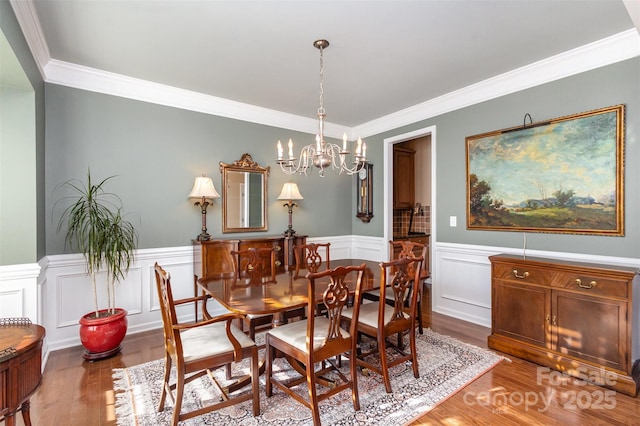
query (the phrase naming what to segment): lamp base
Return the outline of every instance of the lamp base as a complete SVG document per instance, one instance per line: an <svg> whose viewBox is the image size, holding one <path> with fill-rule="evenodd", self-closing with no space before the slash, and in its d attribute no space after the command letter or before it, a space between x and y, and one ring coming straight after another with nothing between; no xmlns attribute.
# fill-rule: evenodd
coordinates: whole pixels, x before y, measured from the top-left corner
<svg viewBox="0 0 640 426"><path fill-rule="evenodd" d="M207 241L211 239L211 235L207 233L202 233L198 235L197 240L200 241Z"/></svg>
<svg viewBox="0 0 640 426"><path fill-rule="evenodd" d="M287 237L291 237L295 235L296 233L296 231L291 228L288 228L288 229L284 231L284 236Z"/></svg>

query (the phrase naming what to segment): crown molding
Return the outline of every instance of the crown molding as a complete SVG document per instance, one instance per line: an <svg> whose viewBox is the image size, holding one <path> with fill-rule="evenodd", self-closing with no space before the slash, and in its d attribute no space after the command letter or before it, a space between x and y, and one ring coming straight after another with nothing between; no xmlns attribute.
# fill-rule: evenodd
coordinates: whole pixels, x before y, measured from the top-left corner
<svg viewBox="0 0 640 426"><path fill-rule="evenodd" d="M51 58L32 0L9 0L44 80L50 83L203 113L311 134L317 133L317 120L173 87L57 60ZM343 133L347 133L350 140L382 133L439 115L502 96L635 57L640 56L640 33L635 28L505 73L357 126L350 128L325 121L325 136L341 139Z"/></svg>
<svg viewBox="0 0 640 426"><path fill-rule="evenodd" d="M640 35L634 28L609 37L545 59L449 93L352 128L352 134L358 134L362 137L378 134L459 109L543 84L632 58L640 56Z"/></svg>
<svg viewBox="0 0 640 426"><path fill-rule="evenodd" d="M18 22L37 65L44 80L45 78L44 67L51 59L47 43L43 35L38 17L32 0L9 0Z"/></svg>
<svg viewBox="0 0 640 426"><path fill-rule="evenodd" d="M52 59L45 67L46 82L89 91L199 112L233 119L309 133L315 133L317 128L317 120L298 116L239 102L152 82L58 60Z"/></svg>

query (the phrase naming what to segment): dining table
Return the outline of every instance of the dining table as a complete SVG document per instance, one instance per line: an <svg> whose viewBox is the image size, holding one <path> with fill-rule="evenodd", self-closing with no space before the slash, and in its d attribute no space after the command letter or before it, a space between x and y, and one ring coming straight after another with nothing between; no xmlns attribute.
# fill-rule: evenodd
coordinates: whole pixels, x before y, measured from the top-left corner
<svg viewBox="0 0 640 426"><path fill-rule="evenodd" d="M304 268L296 272L295 265L277 273L274 278L270 275L260 280L234 276L225 278L215 277L203 277L198 280L198 285L204 292L212 297L230 311L245 315L273 314L272 326L278 326L283 324L283 315L286 311L308 305L308 285L307 272ZM380 278L380 269L379 262L360 259L332 259L328 264L323 262L317 271L335 268L339 266L358 266L364 263L366 268L363 277L362 292L379 288ZM321 285L316 288L315 302L321 303L325 287ZM355 293L355 279L347 277L346 281L351 292ZM330 278L326 278L328 284Z"/></svg>
<svg viewBox="0 0 640 426"><path fill-rule="evenodd" d="M294 265L272 276L270 275L259 280L237 276L217 277L203 277L197 280L198 285L205 294L209 295L229 310L237 314L250 315L271 314L273 328L284 324L284 314L287 310L308 306L308 285L307 270L303 269L297 271ZM362 292L377 289L380 283L380 269L379 262L360 259L340 259L320 264L318 271L335 268L339 266L359 266L365 264L362 282ZM315 303L322 303L325 286L316 284L323 281L316 281ZM356 289L355 272L345 279L351 294L355 294ZM244 387L248 382L248 376L228 386L228 390L232 391ZM290 365L302 375L306 374L304 366L294 360L289 359ZM318 382L327 386L332 386L332 380L326 379ZM260 362L260 374L264 373L264 358ZM326 281L328 285L331 279L327 277Z"/></svg>

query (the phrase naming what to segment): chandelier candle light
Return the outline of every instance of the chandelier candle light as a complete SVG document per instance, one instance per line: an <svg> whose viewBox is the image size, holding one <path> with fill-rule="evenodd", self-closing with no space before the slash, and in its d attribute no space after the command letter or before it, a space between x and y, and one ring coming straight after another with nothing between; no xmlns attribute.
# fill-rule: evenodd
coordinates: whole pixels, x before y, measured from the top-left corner
<svg viewBox="0 0 640 426"><path fill-rule="evenodd" d="M326 116L324 105L323 74L323 50L329 46L328 40L317 40L312 44L320 50L320 103L317 113L319 124L319 132L316 136L316 144L310 144L302 148L299 158L295 158L293 152L293 141L289 138L288 145L288 158L284 158L282 142L277 141L277 158L276 163L280 165L283 172L289 175L297 173L306 175L311 162L319 170L319 176L324 177L325 168L331 167L336 174L344 173L351 175L359 172L366 164L366 143L358 138L352 165L348 164L346 158L350 153L347 149L347 134L343 135L342 147L324 141L324 120Z"/></svg>
<svg viewBox="0 0 640 426"><path fill-rule="evenodd" d="M287 203L283 204L283 206L288 208L289 219L288 224L288 229L284 233L285 236L288 237L295 235L296 231L292 227L292 219L293 207L298 205L293 200L302 200L303 198L299 191L297 184L293 183L285 183L279 196L278 195L278 200L287 200Z"/></svg>
<svg viewBox="0 0 640 426"><path fill-rule="evenodd" d="M202 221L202 227L200 235L197 238L198 241L206 241L210 239L211 235L207 233L206 220L206 211L209 204L216 198L221 198L215 188L211 178L202 175L201 177L197 177L192 190L187 197L198 200L193 205L201 207Z"/></svg>

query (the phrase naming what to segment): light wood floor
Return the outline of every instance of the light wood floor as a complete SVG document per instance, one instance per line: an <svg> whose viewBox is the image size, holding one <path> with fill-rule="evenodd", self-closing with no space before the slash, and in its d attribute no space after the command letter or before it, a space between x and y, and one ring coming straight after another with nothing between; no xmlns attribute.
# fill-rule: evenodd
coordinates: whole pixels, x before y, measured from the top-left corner
<svg viewBox="0 0 640 426"><path fill-rule="evenodd" d="M606 389L570 379L568 383L562 383L561 376L529 362L510 356L511 362L504 361L431 411L415 421L413 425L623 425L640 425L640 399L612 392L607 393ZM121 354L110 359L91 363L83 360L81 347L60 350L50 354L41 386L31 399L31 416L34 425L115 425L114 398L112 387L112 369L134 365L163 357L162 330L126 336ZM424 307L423 323L438 333L449 335L485 349L490 329L431 312ZM17 414L18 425L22 425L22 416ZM423 306L430 306L426 299Z"/></svg>

